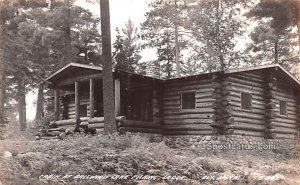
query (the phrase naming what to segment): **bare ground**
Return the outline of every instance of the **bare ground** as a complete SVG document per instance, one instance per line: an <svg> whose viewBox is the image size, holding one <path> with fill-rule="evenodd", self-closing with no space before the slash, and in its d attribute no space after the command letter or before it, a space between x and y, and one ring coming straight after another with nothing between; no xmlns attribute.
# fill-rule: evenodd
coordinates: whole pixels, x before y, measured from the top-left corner
<svg viewBox="0 0 300 185"><path fill-rule="evenodd" d="M149 184L266 184L287 184L296 185L300 184L300 170L299 165L300 161L298 155L288 151L206 151L189 148L171 148L166 146L164 142L151 142L146 138L139 135L105 136L101 134L93 136L83 134L79 135L69 136L63 140L58 140L36 141L30 131L26 133L20 133L14 131L7 134L5 139L0 141L0 185L53 184ZM101 178L107 177L105 180L92 180L91 178ZM120 179L121 177L116 175L129 175L124 179ZM147 180L147 178L152 178L152 180Z"/></svg>

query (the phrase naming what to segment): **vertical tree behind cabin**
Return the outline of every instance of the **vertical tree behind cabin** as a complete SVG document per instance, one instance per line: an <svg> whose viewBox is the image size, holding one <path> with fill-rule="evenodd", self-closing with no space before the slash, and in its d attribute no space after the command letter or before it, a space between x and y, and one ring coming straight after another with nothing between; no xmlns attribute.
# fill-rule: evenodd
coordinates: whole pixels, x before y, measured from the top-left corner
<svg viewBox="0 0 300 185"><path fill-rule="evenodd" d="M5 97L4 99L5 93L5 76L4 72L5 72L4 66L4 62L3 43L4 38L3 37L4 24L5 22L2 17L2 2L0 5L0 125L1 127L4 123L4 105Z"/></svg>
<svg viewBox="0 0 300 185"><path fill-rule="evenodd" d="M109 134L117 132L116 121L115 122L114 100L113 83L112 64L111 43L110 20L109 0L101 0L100 2L101 24L102 44L103 68L102 73L103 71L103 93L104 115L105 122L104 129L104 133Z"/></svg>

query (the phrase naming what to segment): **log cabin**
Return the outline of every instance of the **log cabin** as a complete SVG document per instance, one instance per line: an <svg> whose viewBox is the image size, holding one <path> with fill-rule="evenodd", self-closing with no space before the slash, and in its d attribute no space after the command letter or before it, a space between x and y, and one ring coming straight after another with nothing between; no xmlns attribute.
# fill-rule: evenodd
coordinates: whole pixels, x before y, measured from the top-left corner
<svg viewBox="0 0 300 185"><path fill-rule="evenodd" d="M116 119L123 119L117 124L119 132L132 132L157 133L165 136L176 135L231 135L254 136L268 139L279 138L295 138L299 130L300 122L300 82L281 66L276 64L240 69L231 69L221 72L216 72L163 80L117 70L113 70ZM81 125L87 125L92 128L102 129L104 125L103 110L102 74L101 67L72 63L54 73L45 80L47 87L54 90L55 124L60 125L75 125L77 119L81 120Z"/></svg>

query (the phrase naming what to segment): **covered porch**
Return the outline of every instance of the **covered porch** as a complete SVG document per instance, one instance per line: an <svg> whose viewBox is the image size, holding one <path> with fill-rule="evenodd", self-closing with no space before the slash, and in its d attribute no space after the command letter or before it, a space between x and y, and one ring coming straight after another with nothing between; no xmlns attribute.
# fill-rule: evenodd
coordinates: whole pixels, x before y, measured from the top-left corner
<svg viewBox="0 0 300 185"><path fill-rule="evenodd" d="M57 127L85 127L99 129L104 129L103 100L103 96L102 69L99 67L80 64L75 63L71 63L47 78L46 81L48 85L48 88L53 89L54 93L53 104L54 102L54 119L52 123ZM114 83L114 95L115 99L114 104L118 130L122 132L129 131L141 131L160 132L161 127L160 126L160 99L159 84L156 79L154 79L124 72L118 71L113 71Z"/></svg>

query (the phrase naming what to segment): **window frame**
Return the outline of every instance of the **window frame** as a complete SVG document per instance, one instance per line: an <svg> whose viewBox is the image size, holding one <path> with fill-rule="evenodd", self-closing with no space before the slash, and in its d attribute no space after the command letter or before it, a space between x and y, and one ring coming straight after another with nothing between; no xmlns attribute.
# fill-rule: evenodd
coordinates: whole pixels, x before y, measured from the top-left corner
<svg viewBox="0 0 300 185"><path fill-rule="evenodd" d="M250 111L252 111L253 105L252 98L253 100L252 95L252 93L246 92L241 92L240 95L240 106L241 110ZM243 108L243 94L251 95L250 96L250 109Z"/></svg>
<svg viewBox="0 0 300 185"><path fill-rule="evenodd" d="M288 102L284 100L280 100L278 101L279 105L279 108L278 106L279 110L279 114L280 116L284 116L287 117L288 115L287 109L288 105ZM281 114L281 105L282 101L285 105L285 114Z"/></svg>
<svg viewBox="0 0 300 185"><path fill-rule="evenodd" d="M196 91L190 91L186 92L181 92L180 95L180 109L183 110L195 110L196 108ZM189 94L192 93L194 94L194 108L183 108L183 95L185 94Z"/></svg>

